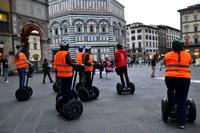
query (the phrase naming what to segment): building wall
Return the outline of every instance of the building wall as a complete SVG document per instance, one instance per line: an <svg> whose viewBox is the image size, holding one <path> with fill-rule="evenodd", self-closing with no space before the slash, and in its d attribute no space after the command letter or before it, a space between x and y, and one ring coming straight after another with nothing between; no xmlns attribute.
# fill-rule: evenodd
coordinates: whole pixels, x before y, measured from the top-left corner
<svg viewBox="0 0 200 133"><path fill-rule="evenodd" d="M36 30L38 31L41 37L41 49L42 49L41 53L43 58L47 58L50 59L48 55L52 53L51 52L49 49L48 44L48 22L49 18L48 11L48 0L12 0L12 12L13 10L12 17L12 22L13 40L14 46L21 43L24 36L28 36L31 32L31 31Z"/></svg>
<svg viewBox="0 0 200 133"><path fill-rule="evenodd" d="M144 25L141 23L132 23L134 24L127 25L127 47L128 45L127 51L128 49L130 56L135 55L139 57L147 58L151 58L152 56L158 52L158 32L157 28L156 28L149 26ZM141 40L140 38L141 36Z"/></svg>
<svg viewBox="0 0 200 133"><path fill-rule="evenodd" d="M11 16L10 3L11 5L10 0L0 0L0 77L2 74L2 63L1 61L5 55L8 55L8 58L10 62L10 64L9 68L11 68L13 65L11 54L12 54L12 43L11 26Z"/></svg>
<svg viewBox="0 0 200 133"><path fill-rule="evenodd" d="M77 48L71 48L72 58L75 54L79 45L85 45L83 46L89 45L92 47L92 51L96 60L99 57L106 58L104 57L108 56L113 59L114 57L114 52L115 48L114 48L117 43L125 43L125 26L126 28L124 17L124 8L121 4L114 0L65 0L63 1L58 0L54 1L49 1L50 24L49 25L49 36L51 39L51 45L52 49L60 47L58 46L63 37L67 37L71 46ZM108 12L111 11L113 12Z"/></svg>
<svg viewBox="0 0 200 133"><path fill-rule="evenodd" d="M41 51L40 36L38 35L30 35L29 38L29 51L30 55L29 53L29 59L32 61L41 61ZM34 55L38 55L38 60L36 60L34 59ZM36 45L36 49L35 46L34 45Z"/></svg>
<svg viewBox="0 0 200 133"><path fill-rule="evenodd" d="M188 11L182 11L180 12L181 18L181 24L182 36L185 41L186 45L196 45L200 43L200 8L198 9L196 9Z"/></svg>

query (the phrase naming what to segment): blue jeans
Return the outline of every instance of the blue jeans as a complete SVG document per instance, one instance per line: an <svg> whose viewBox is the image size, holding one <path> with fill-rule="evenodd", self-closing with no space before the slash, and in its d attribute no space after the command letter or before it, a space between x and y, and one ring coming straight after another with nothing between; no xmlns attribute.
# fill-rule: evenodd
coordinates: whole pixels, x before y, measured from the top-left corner
<svg viewBox="0 0 200 133"><path fill-rule="evenodd" d="M25 68L19 68L21 69L17 69L19 77L19 88L22 89L24 88L25 79L25 75L26 73Z"/></svg>
<svg viewBox="0 0 200 133"><path fill-rule="evenodd" d="M8 68L3 68L4 81L7 81L8 79Z"/></svg>

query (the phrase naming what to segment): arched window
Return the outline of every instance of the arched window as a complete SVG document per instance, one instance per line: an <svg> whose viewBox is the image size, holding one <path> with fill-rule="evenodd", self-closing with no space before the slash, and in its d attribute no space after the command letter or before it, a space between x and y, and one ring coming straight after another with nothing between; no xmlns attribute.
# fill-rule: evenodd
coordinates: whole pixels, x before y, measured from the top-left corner
<svg viewBox="0 0 200 133"><path fill-rule="evenodd" d="M90 33L93 33L94 31L94 26L92 25L90 25L89 28Z"/></svg>
<svg viewBox="0 0 200 133"><path fill-rule="evenodd" d="M67 34L68 32L68 28L66 24L63 28L64 28L63 31L64 34Z"/></svg>
<svg viewBox="0 0 200 133"><path fill-rule="evenodd" d="M104 24L102 27L102 33L105 33L106 31L106 26Z"/></svg>
<svg viewBox="0 0 200 133"><path fill-rule="evenodd" d="M77 32L80 33L82 32L82 26L81 25L77 25Z"/></svg>

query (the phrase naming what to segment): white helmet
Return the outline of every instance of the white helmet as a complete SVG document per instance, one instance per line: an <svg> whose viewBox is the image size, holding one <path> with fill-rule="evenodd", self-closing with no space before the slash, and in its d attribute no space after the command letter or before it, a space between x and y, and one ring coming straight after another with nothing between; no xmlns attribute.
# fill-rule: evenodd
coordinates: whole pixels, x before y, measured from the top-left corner
<svg viewBox="0 0 200 133"><path fill-rule="evenodd" d="M62 46L68 46L69 44L68 39L67 38L63 38L59 45Z"/></svg>
<svg viewBox="0 0 200 133"><path fill-rule="evenodd" d="M85 48L85 50L90 50L91 48L88 44Z"/></svg>

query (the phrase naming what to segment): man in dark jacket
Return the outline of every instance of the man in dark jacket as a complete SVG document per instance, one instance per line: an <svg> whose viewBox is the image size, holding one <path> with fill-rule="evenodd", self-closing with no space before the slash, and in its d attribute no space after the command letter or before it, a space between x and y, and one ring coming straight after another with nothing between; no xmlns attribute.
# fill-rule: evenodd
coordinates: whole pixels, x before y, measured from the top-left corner
<svg viewBox="0 0 200 133"><path fill-rule="evenodd" d="M5 83L9 83L8 78L8 68L9 64L7 55L6 54L3 60L3 69L4 81Z"/></svg>

